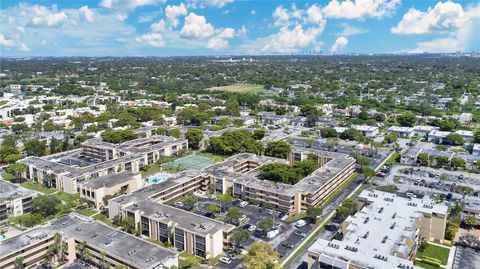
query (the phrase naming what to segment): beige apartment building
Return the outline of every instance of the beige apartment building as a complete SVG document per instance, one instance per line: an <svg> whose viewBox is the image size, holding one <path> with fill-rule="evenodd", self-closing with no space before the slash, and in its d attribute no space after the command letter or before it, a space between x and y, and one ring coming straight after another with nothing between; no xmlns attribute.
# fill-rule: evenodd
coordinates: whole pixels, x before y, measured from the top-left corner
<svg viewBox="0 0 480 269"><path fill-rule="evenodd" d="M355 167L355 159L352 158L345 154L335 153L312 149L294 147L287 161L287 160L245 153L233 156L221 163L207 168L206 172L211 175L217 191L224 193L228 188L232 187L233 195L250 202L266 207L270 207L295 215L309 208L320 204L338 187L353 175ZM316 156L320 168L294 185L285 184L271 181L258 179L258 168L264 164L276 162L281 163L290 163L307 159L310 156Z"/></svg>
<svg viewBox="0 0 480 269"><path fill-rule="evenodd" d="M207 191L210 179L207 174L197 171L186 171L173 176L162 182L148 186L142 189L136 191L129 195L125 195L114 198L108 201L109 213L109 218L113 219L114 217L119 215L123 218L132 218L143 235L162 242L170 242L178 251L184 251L203 258L210 258L215 257L223 252L228 243L229 235L235 227L231 225L167 205L167 204L191 194L196 191L201 190Z"/></svg>
<svg viewBox="0 0 480 269"><path fill-rule="evenodd" d="M99 208L105 205L103 199L107 196L112 196L122 194L129 194L141 188L145 185L145 181L144 181L139 173L123 172L121 173L108 175L104 176L91 180L84 184L79 187L79 191L80 197L85 199L94 203L97 208Z"/></svg>
<svg viewBox="0 0 480 269"><path fill-rule="evenodd" d="M149 269L169 267L173 266L178 267L178 256L176 252L145 241L137 237L109 227L101 223L72 214L63 216L41 227L35 228L15 236L3 240L0 246L0 269L13 269L15 260L19 257L23 258L23 267L29 267L40 262L46 258L49 246L56 244L66 243L65 256L64 260L68 263L74 262L81 255L79 245L85 245L87 251L91 257L90 262L96 267L103 258L113 268L121 266L134 269ZM60 235L60 240L55 240L56 234Z"/></svg>

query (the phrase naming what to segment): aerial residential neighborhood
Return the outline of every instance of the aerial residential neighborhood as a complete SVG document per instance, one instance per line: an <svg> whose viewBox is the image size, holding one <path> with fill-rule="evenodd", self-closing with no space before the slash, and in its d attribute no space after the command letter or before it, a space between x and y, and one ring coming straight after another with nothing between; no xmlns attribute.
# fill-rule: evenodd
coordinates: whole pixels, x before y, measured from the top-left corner
<svg viewBox="0 0 480 269"><path fill-rule="evenodd" d="M0 2L0 269L126 269L479 269L480 265L480 68L478 24L480 5L477 1L336 0L316 1L156 0L106 0L60 1L16 0Z"/></svg>

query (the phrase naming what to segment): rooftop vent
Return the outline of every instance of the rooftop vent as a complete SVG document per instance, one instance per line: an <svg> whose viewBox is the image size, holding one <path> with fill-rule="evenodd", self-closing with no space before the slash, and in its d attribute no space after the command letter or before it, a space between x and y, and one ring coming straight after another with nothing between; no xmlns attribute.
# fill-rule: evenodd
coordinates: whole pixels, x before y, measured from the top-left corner
<svg viewBox="0 0 480 269"><path fill-rule="evenodd" d="M397 214L396 212L392 215L392 219L395 219Z"/></svg>
<svg viewBox="0 0 480 269"><path fill-rule="evenodd" d="M339 245L331 242L328 242L327 246L337 249L339 249Z"/></svg>
<svg viewBox="0 0 480 269"><path fill-rule="evenodd" d="M363 224L365 224L369 222L369 217L366 217L363 222Z"/></svg>
<svg viewBox="0 0 480 269"><path fill-rule="evenodd" d="M369 235L369 231L368 231L364 234L363 238L366 239L367 239Z"/></svg>
<svg viewBox="0 0 480 269"><path fill-rule="evenodd" d="M376 254L375 253L374 258L385 261L388 261L388 257L382 255Z"/></svg>
<svg viewBox="0 0 480 269"><path fill-rule="evenodd" d="M417 204L413 202L408 202L407 205L415 207L417 206Z"/></svg>
<svg viewBox="0 0 480 269"><path fill-rule="evenodd" d="M384 237L381 242L383 243L387 243L386 242L388 238L388 236L384 236Z"/></svg>
<svg viewBox="0 0 480 269"><path fill-rule="evenodd" d="M390 227L390 229L394 229L396 225L396 222L394 222Z"/></svg>
<svg viewBox="0 0 480 269"><path fill-rule="evenodd" d="M378 212L378 213L382 213L384 209L384 207L381 207Z"/></svg>
<svg viewBox="0 0 480 269"><path fill-rule="evenodd" d="M345 249L353 252L357 252L358 250L358 248L346 245L345 248Z"/></svg>

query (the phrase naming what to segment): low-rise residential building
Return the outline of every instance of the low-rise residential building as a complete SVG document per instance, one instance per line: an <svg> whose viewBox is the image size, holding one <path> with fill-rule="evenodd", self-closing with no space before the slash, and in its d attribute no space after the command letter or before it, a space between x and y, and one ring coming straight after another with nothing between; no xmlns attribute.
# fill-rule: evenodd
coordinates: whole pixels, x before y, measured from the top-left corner
<svg viewBox="0 0 480 269"><path fill-rule="evenodd" d="M208 175L202 172L196 171L186 171L173 176L159 183L151 185L136 191L129 195L125 195L114 198L108 201L109 211L109 217L112 219L117 216L124 218L132 218L143 235L162 242L169 242L180 251L185 251L203 258L212 258L222 253L228 241L228 236L235 227L231 225L209 218L173 207L166 204L182 198L199 190L207 190L209 185L210 179Z"/></svg>
<svg viewBox="0 0 480 269"><path fill-rule="evenodd" d="M410 147L402 152L401 154L401 158L400 160L402 164L413 165L414 165L417 163L417 159L418 155L422 152L422 148Z"/></svg>
<svg viewBox="0 0 480 269"><path fill-rule="evenodd" d="M290 163L307 159L310 156L316 156L321 167L294 185L258 179L258 168L264 164L274 162L287 163L286 160L271 157L259 156L252 154L241 154L231 157L222 163L211 166L205 171L213 177L217 191L221 192L225 192L227 188L233 187L233 195L239 197L244 200L263 206L274 208L292 215L298 214L310 207L316 206L324 201L326 197L353 174L354 170L355 160L347 155L343 154L311 149L294 147L288 159Z"/></svg>
<svg viewBox="0 0 480 269"><path fill-rule="evenodd" d="M373 137L377 136L379 132L379 128L375 126L363 125L355 125L351 127L353 128L360 132L366 137Z"/></svg>
<svg viewBox="0 0 480 269"><path fill-rule="evenodd" d="M257 114L261 123L265 125L278 125L286 123L289 121L289 117L285 115L277 115L273 113L269 112L261 112Z"/></svg>
<svg viewBox="0 0 480 269"><path fill-rule="evenodd" d="M431 142L439 144L443 144L446 138L446 137L451 133L447 131L433 130L428 134L428 142Z"/></svg>
<svg viewBox="0 0 480 269"><path fill-rule="evenodd" d="M39 158L31 156L19 161L27 166L27 170L23 174L23 178L32 181L41 183L53 188L59 189L68 193L75 193L79 191L79 187L92 179L108 175L124 172L138 173L142 167L156 162L162 157L175 155L188 148L188 141L185 139L178 139L171 137L154 135L150 137L140 138L117 144L105 142L100 139L96 138L91 139L84 142L81 149L73 151L69 153L62 153Z"/></svg>
<svg viewBox="0 0 480 269"><path fill-rule="evenodd" d="M416 136L423 137L427 137L430 132L434 130L439 130L439 128L434 126L424 125L418 125L413 127L414 135Z"/></svg>
<svg viewBox="0 0 480 269"><path fill-rule="evenodd" d="M134 269L150 269L178 267L178 253L172 250L161 247L119 230L114 229L99 222L72 214L63 216L50 222L45 225L5 239L0 243L0 268L11 269L15 268L14 263L17 257L23 257L23 266L26 268L45 260L49 254L49 250L51 245L66 243L66 247L63 254L68 262L73 262L82 256L83 247L90 255L89 262L95 267L99 267L102 262L106 262L115 268L122 266Z"/></svg>
<svg viewBox="0 0 480 269"><path fill-rule="evenodd" d="M10 217L15 217L27 213L31 213L31 204L33 199L37 194L36 192L26 189L17 185L4 180L0 178L0 222L6 220Z"/></svg>
<svg viewBox="0 0 480 269"><path fill-rule="evenodd" d="M99 208L105 205L103 201L105 197L109 197L120 194L128 194L141 188L145 185L145 181L144 181L139 173L123 172L116 174L112 174L93 179L84 184L79 187L80 189L79 191L80 197L85 199L94 203L97 208Z"/></svg>
<svg viewBox="0 0 480 269"><path fill-rule="evenodd" d="M312 268L313 263L318 262L318 268L347 268L351 269L364 268L402 268L417 269L412 260L415 256L418 244L421 238L428 240L438 240L443 241L445 230L448 207L443 204L436 204L428 199L408 198L399 197L394 194L373 190L365 190L359 196L357 204L359 211L345 220L341 225L341 240L335 239L331 241L319 239L308 249L308 268Z"/></svg>
<svg viewBox="0 0 480 269"><path fill-rule="evenodd" d="M474 133L473 131L463 130L457 130L455 133L460 135L465 139L463 140L469 142L474 141Z"/></svg>
<svg viewBox="0 0 480 269"><path fill-rule="evenodd" d="M392 126L388 128L387 133L388 134L395 132L399 134L400 137L410 137L414 135L414 128L412 127L393 126Z"/></svg>

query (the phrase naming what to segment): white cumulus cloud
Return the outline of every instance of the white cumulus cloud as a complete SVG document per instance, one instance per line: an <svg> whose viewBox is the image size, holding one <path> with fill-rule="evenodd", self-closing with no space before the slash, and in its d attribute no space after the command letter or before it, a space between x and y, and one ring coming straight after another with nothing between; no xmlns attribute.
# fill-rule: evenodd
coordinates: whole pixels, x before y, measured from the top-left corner
<svg viewBox="0 0 480 269"><path fill-rule="evenodd" d="M429 8L425 13L414 8L411 8L403 17L396 27L391 28L391 32L397 34L420 34L439 33L448 32L460 28L466 21L466 17L461 4L448 1L444 3L438 2L433 8Z"/></svg>
<svg viewBox="0 0 480 269"><path fill-rule="evenodd" d="M44 6L39 5L35 5L30 8L31 14L25 14L31 17L30 24L31 26L35 26L42 27L42 26L49 27L55 27L59 26L67 20L67 15L63 12L55 12Z"/></svg>
<svg viewBox="0 0 480 269"><path fill-rule="evenodd" d="M152 30L152 31L157 32L164 32L166 29L166 24L164 20L162 19L158 22L154 23L150 26Z"/></svg>
<svg viewBox="0 0 480 269"><path fill-rule="evenodd" d="M227 4L232 3L235 1L233 0L190 0L188 1L187 2L188 6L195 9L202 9L207 7L208 6L220 8L224 7Z"/></svg>
<svg viewBox="0 0 480 269"><path fill-rule="evenodd" d="M83 18L89 22L93 22L94 20L94 14L92 10L87 6L81 6L83 7L79 8L80 13L83 17Z"/></svg>
<svg viewBox="0 0 480 269"><path fill-rule="evenodd" d="M348 43L348 39L345 37L340 37L336 39L334 44L332 46L330 50L333 53L337 53L343 49Z"/></svg>
<svg viewBox="0 0 480 269"><path fill-rule="evenodd" d="M274 20L274 25L277 26L282 26L288 24L290 17L288 10L282 6L277 6L274 11L272 15L272 16Z"/></svg>
<svg viewBox="0 0 480 269"><path fill-rule="evenodd" d="M233 28L225 28L217 35L213 37L207 42L207 46L206 47L213 50L220 50L225 49L227 48L229 44L227 40L232 38L235 36L236 32Z"/></svg>
<svg viewBox="0 0 480 269"><path fill-rule="evenodd" d="M396 10L397 6L400 4L400 0L345 0L341 1L337 0L332 0L322 9L327 17L339 18L354 19L377 18L381 18L388 15L392 12Z"/></svg>
<svg viewBox="0 0 480 269"><path fill-rule="evenodd" d="M165 14L168 22L174 27L176 27L179 23L178 17L181 16L183 16L187 14L187 10L186 6L182 3L181 4L177 6L173 5L168 5L165 9Z"/></svg>
<svg viewBox="0 0 480 269"><path fill-rule="evenodd" d="M122 9L127 9L132 10L138 7L140 7L148 5L157 5L161 3L165 3L167 1L165 0L103 0L99 3L101 7L109 8Z"/></svg>
<svg viewBox="0 0 480 269"><path fill-rule="evenodd" d="M0 34L0 46L11 48L11 47L15 47L17 45L17 41L15 40L6 38L1 32Z"/></svg>
<svg viewBox="0 0 480 269"><path fill-rule="evenodd" d="M213 25L207 22L204 16L197 15L192 12L185 18L185 23L183 27L180 32L182 37L190 37L199 39L203 38L208 37L214 34L214 29Z"/></svg>
<svg viewBox="0 0 480 269"><path fill-rule="evenodd" d="M296 52L299 48L303 48L314 44L318 35L322 32L320 29L313 27L304 30L301 24L297 24L292 30L287 27L282 27L279 32L269 37L267 42L261 50L264 52Z"/></svg>
<svg viewBox="0 0 480 269"><path fill-rule="evenodd" d="M165 41L162 35L158 33L151 33L149 34L145 34L135 39L138 42L143 43L153 47L164 47L165 45Z"/></svg>

